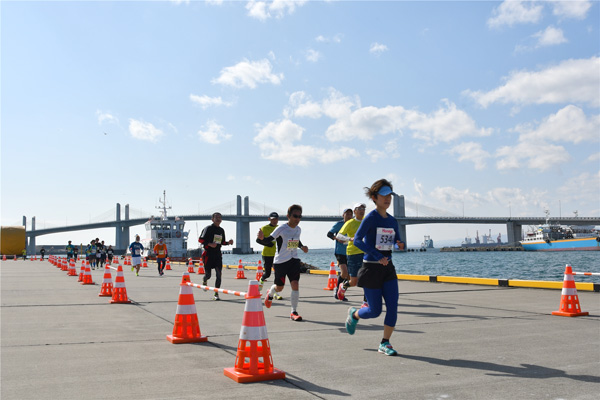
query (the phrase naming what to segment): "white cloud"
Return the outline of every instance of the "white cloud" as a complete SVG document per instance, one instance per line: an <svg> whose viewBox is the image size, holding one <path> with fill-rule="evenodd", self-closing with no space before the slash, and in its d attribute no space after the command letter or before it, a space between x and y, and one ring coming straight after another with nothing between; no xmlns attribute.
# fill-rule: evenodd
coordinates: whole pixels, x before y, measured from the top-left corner
<svg viewBox="0 0 600 400"><path fill-rule="evenodd" d="M261 156L265 159L281 162L289 165L306 166L315 161L319 163L326 164L352 157L358 157L359 153L353 149L345 147L327 150L320 147L294 144L301 141L304 128L285 118L284 120L275 122L270 122L263 126L257 126L259 133L254 139L254 143L258 145L261 151Z"/></svg>
<svg viewBox="0 0 600 400"><path fill-rule="evenodd" d="M264 22L265 21L270 18L282 18L286 13L290 15L294 13L297 7L303 6L308 0L274 0L269 2L263 1L250 0L246 5L246 8L250 17L258 19Z"/></svg>
<svg viewBox="0 0 600 400"><path fill-rule="evenodd" d="M486 161L491 155L487 151L483 150L481 144L473 142L467 142L457 145L448 151L452 154L457 154L459 162L465 161L469 161L474 163L475 169L480 170L484 169L486 165Z"/></svg>
<svg viewBox="0 0 600 400"><path fill-rule="evenodd" d="M543 70L534 72L524 71L513 72L509 77L505 78L506 84L487 92L465 90L463 94L470 96L476 100L481 106L486 107L494 103L537 104L578 103L587 103L596 107L600 106L600 76L598 72L600 68L600 57L594 57L587 59L566 60L557 65L549 67Z"/></svg>
<svg viewBox="0 0 600 400"><path fill-rule="evenodd" d="M377 162L381 159L392 159L400 157L400 155L397 151L398 147L398 142L395 138L387 142L382 146L383 150L375 149L367 149L365 152L370 158L373 163Z"/></svg>
<svg viewBox="0 0 600 400"><path fill-rule="evenodd" d="M549 116L533 130L530 126L518 126L514 129L521 133L520 140L527 141L546 140L558 142L570 142L576 144L582 142L596 142L600 141L600 114L588 118L585 114L582 109L572 105L568 105L560 110L556 113Z"/></svg>
<svg viewBox="0 0 600 400"><path fill-rule="evenodd" d="M586 160L586 162L596 162L600 160L600 152L593 154L589 156Z"/></svg>
<svg viewBox="0 0 600 400"><path fill-rule="evenodd" d="M548 26L544 31L540 31L534 34L533 37L538 39L537 46L542 47L556 45L568 42L564 35L563 31L559 28L555 28L552 26Z"/></svg>
<svg viewBox="0 0 600 400"><path fill-rule="evenodd" d="M137 139L142 140L146 140L152 142L156 142L164 134L163 131L155 127L153 124L142 121L141 120L129 119L129 131L132 136Z"/></svg>
<svg viewBox="0 0 600 400"><path fill-rule="evenodd" d="M487 23L490 28L498 28L505 25L512 26L516 24L531 23L536 23L541 19L542 15L543 6L536 2L530 1L510 0L506 0L493 10L494 17L487 20Z"/></svg>
<svg viewBox="0 0 600 400"><path fill-rule="evenodd" d="M317 36L315 39L317 42L328 43L340 43L342 39L343 35L341 34L337 34L332 37L326 37L322 35Z"/></svg>
<svg viewBox="0 0 600 400"><path fill-rule="evenodd" d="M416 182L418 181L415 179L413 179L413 186L414 190L418 193L419 197L420 198L422 199L424 195L423 186L424 185L420 182Z"/></svg>
<svg viewBox="0 0 600 400"><path fill-rule="evenodd" d="M226 106L228 107L232 105L232 103L223 101L221 97L210 97L206 95L198 96L199 95L190 94L189 99L194 103L199 104L204 110L210 106Z"/></svg>
<svg viewBox="0 0 600 400"><path fill-rule="evenodd" d="M589 204L590 209L597 211L599 206L598 201L600 197L600 171L594 171L590 172L584 172L565 180L565 184L557 189L561 199L565 204L572 203ZM572 212L577 210L568 210Z"/></svg>
<svg viewBox="0 0 600 400"><path fill-rule="evenodd" d="M370 53L378 55L386 51L388 51L388 47L386 45L375 42L371 44L369 51Z"/></svg>
<svg viewBox="0 0 600 400"><path fill-rule="evenodd" d="M189 4L190 2L190 0L169 0L173 3L178 4L176 5L183 4Z"/></svg>
<svg viewBox="0 0 600 400"><path fill-rule="evenodd" d="M585 19L587 13L592 6L592 2L587 0L571 0L567 1L563 0L552 0L553 14L559 17L579 19Z"/></svg>
<svg viewBox="0 0 600 400"><path fill-rule="evenodd" d="M457 109L456 105L446 100L442 101L444 105L429 115L415 110L407 110L400 106L386 106L381 108L370 106L362 107L358 97L351 98L333 89L329 89L329 96L320 102L315 102L303 92L295 92L290 96L289 105L284 111L284 115L289 118L293 116L298 117L318 118L325 116L335 120L326 130L326 138L333 142L357 139L368 141L379 135L394 133L403 134L404 131L412 132L413 137L422 140L428 144L435 144L439 142L450 142L466 136L473 136L478 137L491 135L492 129L478 128L472 118L464 111Z"/></svg>
<svg viewBox="0 0 600 400"><path fill-rule="evenodd" d="M231 134L227 134L223 133L224 127L220 125L213 120L208 120L205 126L201 127L204 129L198 131L197 134L200 140L210 144L218 144L225 140L229 140L232 136Z"/></svg>
<svg viewBox="0 0 600 400"><path fill-rule="evenodd" d="M313 49L309 49L306 53L306 59L311 62L316 62L321 58L321 54L317 51Z"/></svg>
<svg viewBox="0 0 600 400"><path fill-rule="evenodd" d="M280 84L284 77L283 73L279 74L272 73L272 64L266 59L255 61L249 61L245 60L233 66L222 68L220 76L211 82L238 88L248 87L254 89L260 83L270 83L276 85Z"/></svg>
<svg viewBox="0 0 600 400"><path fill-rule="evenodd" d="M553 169L559 170L572 159L564 147L551 144L539 141L521 141L515 146L505 146L498 149L495 156L499 159L496 164L497 170L518 169L535 169L541 171L545 171Z"/></svg>
<svg viewBox="0 0 600 400"><path fill-rule="evenodd" d="M101 110L97 110L96 113L98 124L101 125L106 122L107 123L119 124L118 118L107 112L102 112Z"/></svg>

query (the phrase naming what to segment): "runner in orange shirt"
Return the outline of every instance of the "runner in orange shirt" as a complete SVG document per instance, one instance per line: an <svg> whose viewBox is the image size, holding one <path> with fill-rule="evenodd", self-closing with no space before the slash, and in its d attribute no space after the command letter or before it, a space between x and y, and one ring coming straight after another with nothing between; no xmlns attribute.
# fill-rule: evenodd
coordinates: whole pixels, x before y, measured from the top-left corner
<svg viewBox="0 0 600 400"><path fill-rule="evenodd" d="M166 244L163 243L163 238L160 238L157 244L155 245L153 250L157 257L158 269L159 276L163 276L164 274L164 270L166 263L166 258L168 254L167 248Z"/></svg>

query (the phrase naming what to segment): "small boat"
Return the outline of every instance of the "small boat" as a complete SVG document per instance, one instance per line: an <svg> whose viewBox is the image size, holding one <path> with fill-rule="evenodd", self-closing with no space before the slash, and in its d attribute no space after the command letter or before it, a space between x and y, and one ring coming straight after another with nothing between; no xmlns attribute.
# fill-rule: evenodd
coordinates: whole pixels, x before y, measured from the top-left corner
<svg viewBox="0 0 600 400"><path fill-rule="evenodd" d="M424 238L424 240L421 245L421 249L432 249L434 248L434 244L433 241L429 235L425 235Z"/></svg>
<svg viewBox="0 0 600 400"><path fill-rule="evenodd" d="M584 227L578 226L566 226L550 223L549 218L549 211L546 209L546 223L537 227L537 229L527 232L526 236L520 243L525 251L567 251L571 250L600 251L600 238L598 230L591 226Z"/></svg>

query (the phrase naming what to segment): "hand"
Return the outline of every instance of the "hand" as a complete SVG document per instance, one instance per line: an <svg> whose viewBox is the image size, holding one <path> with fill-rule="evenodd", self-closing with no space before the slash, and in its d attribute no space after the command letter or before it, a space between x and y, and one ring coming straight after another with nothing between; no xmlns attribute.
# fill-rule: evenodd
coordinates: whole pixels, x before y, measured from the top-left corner
<svg viewBox="0 0 600 400"><path fill-rule="evenodd" d="M264 238L264 234L262 230L259 230L257 236L259 240L263 240Z"/></svg>
<svg viewBox="0 0 600 400"><path fill-rule="evenodd" d="M403 242L399 241L397 241L397 245L400 250L404 250L405 244Z"/></svg>
<svg viewBox="0 0 600 400"><path fill-rule="evenodd" d="M387 257L383 257L383 258L379 260L379 263L383 265L383 266L387 266L387 265L389 261Z"/></svg>
<svg viewBox="0 0 600 400"><path fill-rule="evenodd" d="M308 247L306 246L302 246L301 248L304 253L307 253L308 251Z"/></svg>
<svg viewBox="0 0 600 400"><path fill-rule="evenodd" d="M230 244L228 245L233 245L234 242L233 239L230 239L228 243Z"/></svg>

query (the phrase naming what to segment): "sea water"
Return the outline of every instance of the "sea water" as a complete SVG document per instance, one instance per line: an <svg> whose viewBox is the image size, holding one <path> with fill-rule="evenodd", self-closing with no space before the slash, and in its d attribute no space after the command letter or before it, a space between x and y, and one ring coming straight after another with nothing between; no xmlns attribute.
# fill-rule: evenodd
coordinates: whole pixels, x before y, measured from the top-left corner
<svg viewBox="0 0 600 400"><path fill-rule="evenodd" d="M508 279L562 281L566 264L571 264L573 271L600 273L600 251L577 251L543 252L509 251L499 252L475 251L471 252L441 252L436 249L429 249L425 252L395 252L392 257L398 273L437 276L451 276ZM331 262L335 260L333 249L312 249L307 253L298 252L301 261L318 269L328 270ZM239 255L235 254L223 254L223 262L227 265L237 265L241 258L243 264L254 265L262 258L260 254ZM589 277L576 275L575 282L600 282L600 276Z"/></svg>

